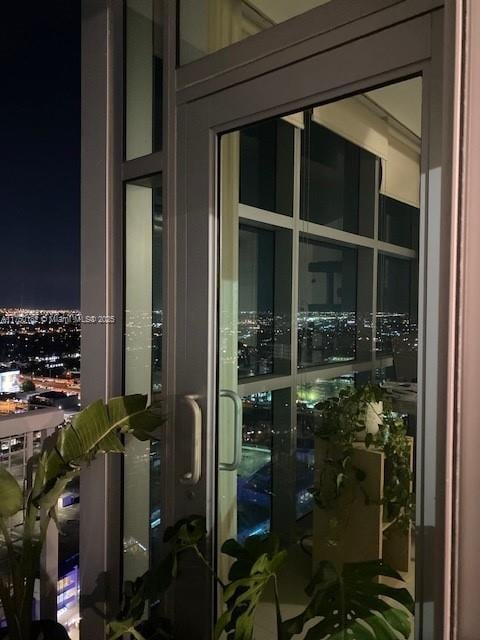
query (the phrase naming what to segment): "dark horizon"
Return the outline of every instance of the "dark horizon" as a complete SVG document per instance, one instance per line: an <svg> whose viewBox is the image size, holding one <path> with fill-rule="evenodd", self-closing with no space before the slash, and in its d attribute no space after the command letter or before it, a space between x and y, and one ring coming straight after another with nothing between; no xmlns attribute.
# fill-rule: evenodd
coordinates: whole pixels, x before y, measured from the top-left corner
<svg viewBox="0 0 480 640"><path fill-rule="evenodd" d="M0 263L0 308L65 309L78 309L80 304L80 4L78 0L52 0L42 4L31 0L25 3L5 3L3 7L0 43L3 91L0 103L2 154L0 165L0 204L1 218Z"/></svg>

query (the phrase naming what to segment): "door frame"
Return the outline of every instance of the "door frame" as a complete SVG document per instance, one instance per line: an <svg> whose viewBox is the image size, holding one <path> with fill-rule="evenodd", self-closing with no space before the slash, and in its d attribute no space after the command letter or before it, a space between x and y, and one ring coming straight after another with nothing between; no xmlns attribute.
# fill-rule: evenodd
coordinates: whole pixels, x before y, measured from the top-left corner
<svg viewBox="0 0 480 640"><path fill-rule="evenodd" d="M377 28L382 15L376 15L369 35L362 33L330 47L335 30L318 36L316 53L286 62L280 51L270 56L271 69L261 75L251 66L249 76L245 66L225 72L223 86L217 75L188 88L177 86L176 230L176 269L169 284L177 293L175 301L175 331L172 350L175 360L175 398L194 394L202 411L202 477L196 487L184 487L177 480L185 473L190 454L190 420L178 414L172 438L175 455L175 519L194 513L205 513L209 534L206 552L215 557L216 470L218 251L219 138L221 134L265 118L282 115L327 102L417 74L423 75L422 196L421 208L419 336L424 349L419 354L419 424L423 424L424 441L418 441L421 489L418 496L417 575L417 637L426 640L444 638L444 602L446 598L444 540L446 527L443 500L445 480L443 471L447 452L445 438L447 414L448 344L448 318L438 312L450 304L449 300L450 226L449 212L441 200L446 181L442 179L442 67L443 11L437 10L405 20L397 3L382 29ZM177 582L174 605L174 624L180 637L210 637L213 620L215 596L212 579L198 569ZM189 602L189 615L185 617L185 602ZM404 7L411 11L412 3L406 1Z"/></svg>

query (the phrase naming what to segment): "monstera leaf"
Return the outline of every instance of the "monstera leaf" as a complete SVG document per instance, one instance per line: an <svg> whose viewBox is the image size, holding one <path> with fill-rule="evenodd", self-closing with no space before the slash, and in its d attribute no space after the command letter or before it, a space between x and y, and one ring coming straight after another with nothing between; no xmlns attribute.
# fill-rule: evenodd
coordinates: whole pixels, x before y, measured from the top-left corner
<svg viewBox="0 0 480 640"><path fill-rule="evenodd" d="M23 496L21 488L14 477L2 466L0 466L0 518L8 518L20 511L23 505Z"/></svg>
<svg viewBox="0 0 480 640"><path fill-rule="evenodd" d="M231 581L224 589L223 598L226 609L217 622L215 630L215 638L218 639L225 630L230 640L253 640L255 612L265 589L271 579L275 579L278 571L286 557L286 552L280 549L278 539L272 534L265 537L259 536L252 536L248 538L243 546L234 540L227 540L222 547L222 552L236 560L230 570L229 577Z"/></svg>
<svg viewBox="0 0 480 640"><path fill-rule="evenodd" d="M64 627L56 621L50 620L41 620L32 622L31 636L32 640L70 640L70 639Z"/></svg>
<svg viewBox="0 0 480 640"><path fill-rule="evenodd" d="M153 604L158 603L178 572L178 556L189 549L200 553L199 545L206 539L206 521L203 516L192 515L178 521L175 525L167 528L164 535L164 542L170 544L172 550L165 557L159 565L153 567L134 581L127 581L124 586L124 593L121 611L107 626L107 640L118 640L126 636L141 640L171 639L173 636L171 626L167 620L156 614L156 608L151 606L146 611L147 603ZM148 618L144 619L147 612Z"/></svg>
<svg viewBox="0 0 480 640"><path fill-rule="evenodd" d="M125 581L122 608L116 619L111 620L107 626L107 640L117 640L126 636L132 636L138 640L152 640L158 638L172 638L170 624L163 618L155 615L155 610L150 607L150 611L145 611L148 603L153 604L158 601L171 584L172 580L173 554L168 554L160 564L150 569L134 581ZM146 612L150 615L145 619Z"/></svg>
<svg viewBox="0 0 480 640"><path fill-rule="evenodd" d="M180 519L172 526L167 528L164 535L164 542L171 544L174 552L176 553L196 546L204 540L206 536L206 522L205 517L198 515L192 515L185 518Z"/></svg>
<svg viewBox="0 0 480 640"><path fill-rule="evenodd" d="M413 613L414 603L410 593L404 588L392 587L377 581L383 576L402 581L401 576L381 561L358 563L346 563L340 575L332 564L326 561L320 563L319 567L306 590L311 599L306 609L298 616L283 623L284 637L291 638L296 634L301 633L305 624L315 618L320 620L305 634L305 640L398 640L399 636L408 639L411 633L411 619L409 612Z"/></svg>

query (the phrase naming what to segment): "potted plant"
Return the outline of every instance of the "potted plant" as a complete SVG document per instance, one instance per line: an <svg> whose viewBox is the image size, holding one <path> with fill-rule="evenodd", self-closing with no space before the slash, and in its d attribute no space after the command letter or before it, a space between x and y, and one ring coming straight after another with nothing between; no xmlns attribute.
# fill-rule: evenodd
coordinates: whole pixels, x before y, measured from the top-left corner
<svg viewBox="0 0 480 640"><path fill-rule="evenodd" d="M48 640L62 640L68 637L64 629L53 621L32 621L34 583L37 575L41 554L50 522L56 520L57 502L70 481L79 475L82 468L99 455L107 453L122 453L124 448L120 435L128 433L141 440L150 439L154 431L164 420L157 410L147 406L147 396L137 394L111 399L106 403L101 400L96 401L74 417L71 422L57 430L52 440L47 440L40 454L35 457L33 486L25 493L8 470L0 465L0 531L3 541L6 569L0 577L0 601L8 624L7 640L36 640L37 636ZM10 536L9 518L23 510L23 521L20 543L14 542Z"/></svg>
<svg viewBox="0 0 480 640"><path fill-rule="evenodd" d="M290 640L303 631L309 622L307 639L338 640L388 640L409 639L411 632L411 617L414 607L413 598L404 586L390 586L378 581L383 575L395 582L402 582L401 576L382 561L347 563L339 570L329 561L321 561L305 590L310 602L297 616L288 619L284 617L280 584L280 573L287 557L287 551L281 548L276 535L251 536L242 544L232 539L225 541L221 551L232 559L228 583L223 583L209 563L202 550L206 534L205 519L196 515L180 521L166 532L165 539L171 546L171 550L161 565L148 571L134 582L126 582L123 606L118 616L107 625L107 640L119 640L124 637L146 640L157 638L173 638L171 626L152 611L148 603L158 602L181 569L181 556L188 552L195 554L201 564L212 574L220 588L224 607L217 621L214 636L217 640L225 633L228 640L254 640L255 620L257 610L267 587L273 582L277 640Z"/></svg>
<svg viewBox="0 0 480 640"><path fill-rule="evenodd" d="M345 492L356 488L363 493L366 503L370 498L364 491L366 477L364 469L357 467L354 462L354 449L358 441L364 442L367 449L372 448L384 453L386 470L382 502L387 519L395 526L408 529L413 522L415 501L412 489L411 454L411 444L408 440L404 421L392 411L391 396L381 386L368 384L355 390L346 389L341 391L338 397L330 398L316 406L316 426L315 435L321 445L322 454L318 460L317 477L313 492L316 504L319 508L334 514L339 507L341 499Z"/></svg>

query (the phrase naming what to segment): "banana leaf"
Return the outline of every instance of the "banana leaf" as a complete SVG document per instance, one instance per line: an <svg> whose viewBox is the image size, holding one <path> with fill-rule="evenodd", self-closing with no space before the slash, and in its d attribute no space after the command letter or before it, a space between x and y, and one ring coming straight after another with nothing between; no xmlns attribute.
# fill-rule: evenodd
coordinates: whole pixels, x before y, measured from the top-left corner
<svg viewBox="0 0 480 640"><path fill-rule="evenodd" d="M8 518L14 515L23 508L23 495L22 490L16 480L5 467L0 466L0 518Z"/></svg>

